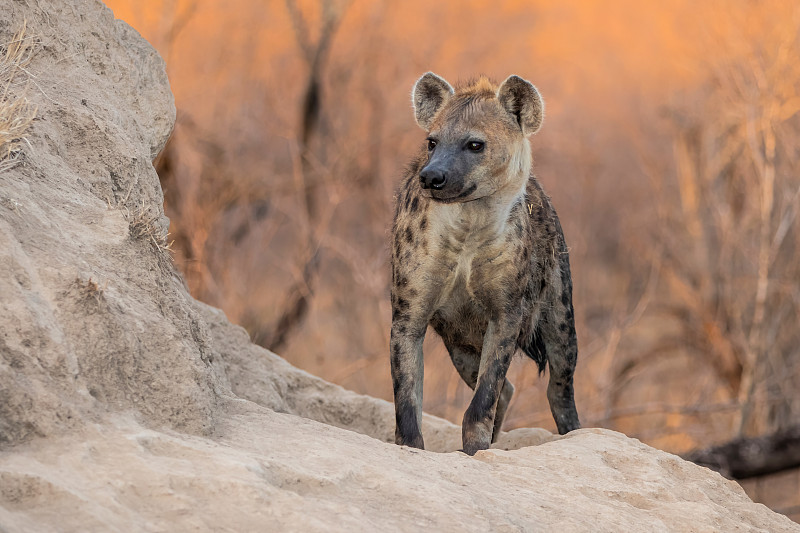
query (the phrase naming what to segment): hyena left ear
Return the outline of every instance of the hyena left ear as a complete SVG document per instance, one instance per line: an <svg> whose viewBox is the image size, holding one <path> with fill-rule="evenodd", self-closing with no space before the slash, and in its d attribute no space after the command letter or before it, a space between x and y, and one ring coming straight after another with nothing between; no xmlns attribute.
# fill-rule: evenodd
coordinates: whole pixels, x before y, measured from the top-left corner
<svg viewBox="0 0 800 533"><path fill-rule="evenodd" d="M415 118L420 127L429 132L434 117L436 113L447 100L454 94L454 90L450 84L442 78L431 72L426 72L415 84L412 90L412 102L415 113Z"/></svg>
<svg viewBox="0 0 800 533"><path fill-rule="evenodd" d="M497 93L497 98L506 111L513 115L520 126L524 135L526 136L536 133L540 128L543 120L544 108L544 103L538 91L534 85L518 76L512 74L500 86Z"/></svg>

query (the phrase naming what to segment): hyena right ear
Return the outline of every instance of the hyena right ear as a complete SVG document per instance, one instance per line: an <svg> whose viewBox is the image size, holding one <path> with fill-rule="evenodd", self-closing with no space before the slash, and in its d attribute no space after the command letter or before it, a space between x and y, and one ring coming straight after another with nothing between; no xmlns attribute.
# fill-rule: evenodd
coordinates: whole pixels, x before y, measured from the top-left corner
<svg viewBox="0 0 800 533"><path fill-rule="evenodd" d="M427 131L430 127L436 113L447 100L454 94L454 90L450 84L442 78L431 72L426 72L415 84L412 91L412 101L415 113L415 118L418 125Z"/></svg>
<svg viewBox="0 0 800 533"><path fill-rule="evenodd" d="M497 98L506 111L513 115L525 136L536 133L540 128L543 120L544 108L544 103L536 87L526 80L516 75L511 75L500 86L497 93Z"/></svg>

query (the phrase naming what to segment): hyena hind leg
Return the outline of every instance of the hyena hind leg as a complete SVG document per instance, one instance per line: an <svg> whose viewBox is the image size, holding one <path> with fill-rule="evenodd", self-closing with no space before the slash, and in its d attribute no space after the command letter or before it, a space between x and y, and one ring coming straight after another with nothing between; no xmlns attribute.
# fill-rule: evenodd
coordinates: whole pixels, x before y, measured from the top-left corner
<svg viewBox="0 0 800 533"><path fill-rule="evenodd" d="M560 435L581 428L575 404L573 379L577 358L577 341L572 310L572 305L565 306L565 313L553 313L560 316L553 316L542 329L550 375L547 391L547 396L551 411Z"/></svg>
<svg viewBox="0 0 800 533"><path fill-rule="evenodd" d="M465 347L450 345L446 342L446 346L455 367L464 382L473 390L476 386L480 363L480 352ZM514 392L514 386L506 379L498 399L495 411L493 431L491 442L496 442L499 436L505 415Z"/></svg>

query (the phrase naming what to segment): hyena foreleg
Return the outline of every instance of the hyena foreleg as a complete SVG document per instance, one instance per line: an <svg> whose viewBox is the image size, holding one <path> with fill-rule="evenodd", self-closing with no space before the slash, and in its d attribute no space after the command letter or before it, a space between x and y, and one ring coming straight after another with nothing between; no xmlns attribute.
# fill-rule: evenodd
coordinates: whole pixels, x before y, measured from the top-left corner
<svg viewBox="0 0 800 533"><path fill-rule="evenodd" d="M508 379L505 379L498 401L496 409L493 432L492 439L492 443L496 442L499 436L502 426L509 404L514 392L514 387Z"/></svg>
<svg viewBox="0 0 800 533"><path fill-rule="evenodd" d="M484 338L477 381L473 398L464 416L462 424L462 439L465 452L470 455L481 449L487 449L491 444L495 431L500 432L495 423L497 411L507 382L506 375L515 350L519 329L519 317L515 316L489 322ZM510 396L506 396L502 404L502 417L504 417ZM509 391L513 392L512 386Z"/></svg>
<svg viewBox="0 0 800 533"><path fill-rule="evenodd" d="M424 443L421 430L422 414L424 361L423 356L423 344L425 329L423 328L420 333L412 331L407 321L393 320L390 343L391 347L391 370L393 385L396 420L395 442L399 445L404 445L424 449Z"/></svg>
<svg viewBox="0 0 800 533"><path fill-rule="evenodd" d="M472 348L460 346L450 343L445 339L445 344L455 367L462 379L473 391L476 387L480 364L480 353ZM495 412L493 429L491 441L493 444L498 438L507 409L514 392L514 387L506 378L498 398Z"/></svg>

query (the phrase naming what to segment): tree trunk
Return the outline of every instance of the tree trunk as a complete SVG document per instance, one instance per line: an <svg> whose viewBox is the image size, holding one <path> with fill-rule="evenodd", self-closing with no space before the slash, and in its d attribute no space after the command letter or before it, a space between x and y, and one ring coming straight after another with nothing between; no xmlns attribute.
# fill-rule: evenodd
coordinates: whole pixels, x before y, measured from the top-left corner
<svg viewBox="0 0 800 533"><path fill-rule="evenodd" d="M777 432L770 435L752 438L739 438L722 445L707 449L693 452L685 458L691 461L717 471L727 478L742 479L769 474L793 468L800 467L800 424Z"/></svg>

